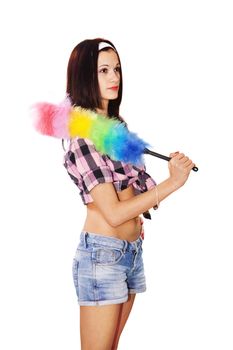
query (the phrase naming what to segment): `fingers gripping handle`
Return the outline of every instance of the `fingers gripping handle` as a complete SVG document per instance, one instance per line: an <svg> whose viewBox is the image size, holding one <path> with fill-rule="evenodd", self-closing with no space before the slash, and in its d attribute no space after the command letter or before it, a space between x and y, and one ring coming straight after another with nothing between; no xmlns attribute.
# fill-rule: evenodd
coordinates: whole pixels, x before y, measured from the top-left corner
<svg viewBox="0 0 233 350"><path fill-rule="evenodd" d="M145 154L149 154L161 159L169 161L171 160L171 157L165 156L161 154L157 153L146 148L145 148L144 152ZM191 169L196 172L198 171L198 167L195 166Z"/></svg>

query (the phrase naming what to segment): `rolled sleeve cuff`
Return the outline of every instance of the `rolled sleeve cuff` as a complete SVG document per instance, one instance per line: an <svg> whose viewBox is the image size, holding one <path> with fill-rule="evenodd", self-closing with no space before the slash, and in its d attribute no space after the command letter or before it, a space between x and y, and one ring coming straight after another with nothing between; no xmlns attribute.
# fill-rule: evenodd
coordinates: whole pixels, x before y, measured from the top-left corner
<svg viewBox="0 0 233 350"><path fill-rule="evenodd" d="M112 174L108 166L102 166L93 170L93 169L87 172L83 175L83 180L85 184L88 191L89 192L97 185L101 183L108 183L113 182Z"/></svg>

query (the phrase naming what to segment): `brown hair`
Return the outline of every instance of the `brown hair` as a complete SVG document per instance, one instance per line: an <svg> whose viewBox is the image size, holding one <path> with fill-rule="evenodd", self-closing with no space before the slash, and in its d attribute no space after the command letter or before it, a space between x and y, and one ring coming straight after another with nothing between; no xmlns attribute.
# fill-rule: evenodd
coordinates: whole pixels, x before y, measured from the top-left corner
<svg viewBox="0 0 233 350"><path fill-rule="evenodd" d="M73 49L70 56L67 69L67 87L66 91L70 98L73 105L94 110L96 108L102 108L100 91L99 88L97 72L97 63L99 50L98 50L100 42L105 42L113 46L118 57L120 64L120 59L117 51L112 43L108 40L100 38L88 39L81 42ZM120 68L120 85L117 99L109 101L108 108L108 115L117 117L121 120L119 116L119 110L122 97L122 72ZM101 50L108 50L112 48L107 47Z"/></svg>

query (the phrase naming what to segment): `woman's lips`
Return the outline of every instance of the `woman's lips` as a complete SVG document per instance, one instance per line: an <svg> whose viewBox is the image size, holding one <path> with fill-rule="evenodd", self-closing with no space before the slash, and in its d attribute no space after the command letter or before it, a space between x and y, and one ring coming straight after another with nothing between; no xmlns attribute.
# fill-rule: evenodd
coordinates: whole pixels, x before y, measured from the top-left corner
<svg viewBox="0 0 233 350"><path fill-rule="evenodd" d="M119 89L119 86L112 86L114 87L112 87L108 88L115 91Z"/></svg>

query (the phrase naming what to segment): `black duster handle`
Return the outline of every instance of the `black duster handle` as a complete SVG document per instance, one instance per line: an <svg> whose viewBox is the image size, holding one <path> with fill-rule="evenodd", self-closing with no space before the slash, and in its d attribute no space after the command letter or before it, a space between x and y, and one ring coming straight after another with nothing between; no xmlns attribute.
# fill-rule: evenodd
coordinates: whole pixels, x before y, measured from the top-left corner
<svg viewBox="0 0 233 350"><path fill-rule="evenodd" d="M165 160L170 161L171 159L171 157L165 156L161 154L157 153L146 148L145 147L144 152L145 154L149 154L162 159ZM198 171L198 168L195 166L191 169L196 172Z"/></svg>

